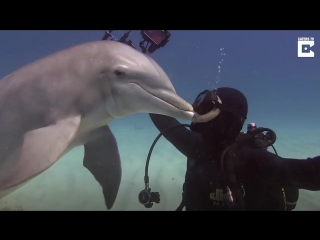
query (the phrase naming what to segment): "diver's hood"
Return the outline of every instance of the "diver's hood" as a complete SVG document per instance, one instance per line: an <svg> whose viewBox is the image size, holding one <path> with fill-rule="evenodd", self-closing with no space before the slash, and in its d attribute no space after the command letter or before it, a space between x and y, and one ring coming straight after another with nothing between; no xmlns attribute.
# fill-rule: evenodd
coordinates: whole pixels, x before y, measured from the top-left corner
<svg viewBox="0 0 320 240"><path fill-rule="evenodd" d="M218 107L221 111L219 115L211 121L204 123L191 123L191 130L199 133L209 141L217 142L221 142L221 143L233 141L237 138L242 128L246 118L248 110L248 105L246 97L239 91L233 88L223 87L224 88L219 88L212 91L205 91L199 94L195 101L193 105L194 111L201 115L205 114L209 111L214 107ZM219 96L223 104L216 104L215 99L215 95Z"/></svg>

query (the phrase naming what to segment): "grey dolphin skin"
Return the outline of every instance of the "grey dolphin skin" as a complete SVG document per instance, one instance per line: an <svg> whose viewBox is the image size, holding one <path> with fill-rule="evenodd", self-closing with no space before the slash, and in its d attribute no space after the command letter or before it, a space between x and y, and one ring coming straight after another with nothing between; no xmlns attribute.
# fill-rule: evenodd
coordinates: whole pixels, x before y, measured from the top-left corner
<svg viewBox="0 0 320 240"><path fill-rule="evenodd" d="M121 164L116 140L107 124L115 118L119 118L138 113L152 113L161 114L181 119L190 120L195 116L191 105L178 96L168 77L159 65L152 59L146 55L124 44L112 41L96 41L82 44L57 52L27 65L17 70L0 81L0 198L8 194L50 167L59 159L75 147L83 145L85 150L83 165L91 172L102 187L107 208L112 208L117 195L121 179Z"/></svg>

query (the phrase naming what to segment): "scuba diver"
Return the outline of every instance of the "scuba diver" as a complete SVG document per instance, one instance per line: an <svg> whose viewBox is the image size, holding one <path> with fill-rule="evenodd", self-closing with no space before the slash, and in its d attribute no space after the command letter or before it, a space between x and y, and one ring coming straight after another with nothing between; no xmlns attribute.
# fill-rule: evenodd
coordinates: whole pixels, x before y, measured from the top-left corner
<svg viewBox="0 0 320 240"><path fill-rule="evenodd" d="M313 191L320 190L320 156L303 160L283 158L261 148L254 147L247 141L239 141L240 133L247 116L248 104L245 96L238 90L226 87L222 87L211 91L207 90L199 94L193 104L194 111L203 116L214 109L220 110L215 118L205 123L191 123L189 130L183 126L174 118L155 114L149 114L154 124L167 140L173 144L179 151L187 157L187 168L183 190L183 200L177 211L185 207L186 211L210 210L215 211L232 211L269 210L293 210L285 204L286 200L281 189L291 189L294 203L297 199L297 189L304 189ZM275 207L280 201L284 204ZM243 134L244 139L249 134ZM164 131L171 127L171 131ZM277 196L274 200L271 196ZM246 144L238 144L242 142Z"/></svg>

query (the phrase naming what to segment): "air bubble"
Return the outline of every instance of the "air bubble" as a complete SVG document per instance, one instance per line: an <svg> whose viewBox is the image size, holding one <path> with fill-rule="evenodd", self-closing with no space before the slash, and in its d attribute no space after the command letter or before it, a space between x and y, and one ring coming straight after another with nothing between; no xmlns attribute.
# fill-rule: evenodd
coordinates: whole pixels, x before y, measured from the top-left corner
<svg viewBox="0 0 320 240"><path fill-rule="evenodd" d="M220 82L221 74L221 65L224 60L224 57L222 56L225 56L224 47L221 47L220 50L220 54L222 57L220 61L219 62L218 69L216 77L215 85L216 85Z"/></svg>

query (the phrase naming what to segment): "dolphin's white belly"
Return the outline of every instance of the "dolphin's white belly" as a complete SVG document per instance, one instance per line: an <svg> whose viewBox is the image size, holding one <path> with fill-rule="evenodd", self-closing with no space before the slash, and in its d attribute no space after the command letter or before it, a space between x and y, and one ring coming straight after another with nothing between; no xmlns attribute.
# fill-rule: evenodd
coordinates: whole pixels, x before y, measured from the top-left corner
<svg viewBox="0 0 320 240"><path fill-rule="evenodd" d="M99 128L104 124L105 126L113 120L109 116L109 118L101 123L97 124L92 124L92 121L90 122L94 116L90 115L92 116L88 116L89 121L85 117L79 127L78 131L74 139L70 143L66 149L61 155L57 161L60 159L73 149L73 148L84 145L99 136ZM23 138L21 135L21 138L16 140L11 149L4 148L0 149L0 189L1 187L1 180L5 179L11 173L18 162L18 160L22 146L23 142ZM25 179L25 181L11 189L5 190L5 192L0 191L0 198L6 195L27 182L34 177L30 176L30 178ZM87 123L87 121L91 123L89 126ZM41 150L41 146L39 146L39 150ZM83 159L78 159L81 161ZM42 172L38 173L41 174Z"/></svg>
<svg viewBox="0 0 320 240"><path fill-rule="evenodd" d="M5 159L0 157L0 182L8 176L10 175L18 161L18 159L22 145L22 143L15 146L17 147L13 150L15 151L10 152L10 155L6 158ZM66 150L60 157L57 161L67 154L69 152L74 148L85 144L86 135L82 134L80 138L80 136L70 143L67 149ZM5 196L9 194L22 186L38 175L34 176L31 176L21 183L12 187L11 188L0 191L0 199ZM0 187L1 189L1 185L0 183ZM40 174L44 172L39 173Z"/></svg>

